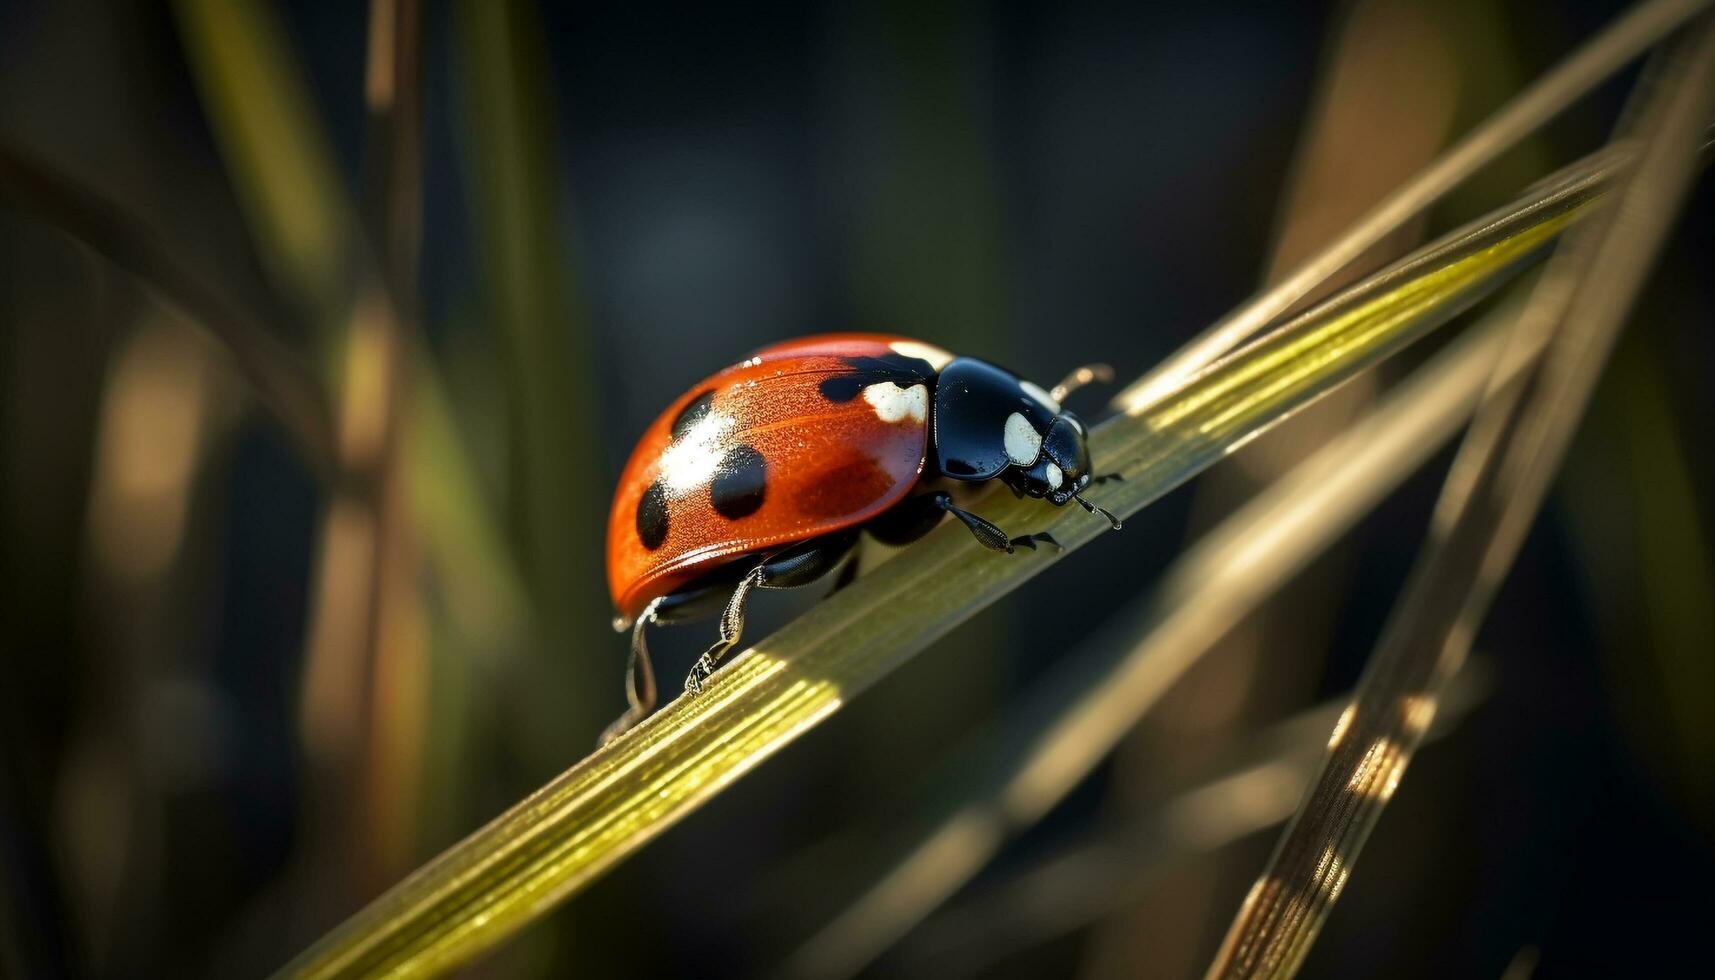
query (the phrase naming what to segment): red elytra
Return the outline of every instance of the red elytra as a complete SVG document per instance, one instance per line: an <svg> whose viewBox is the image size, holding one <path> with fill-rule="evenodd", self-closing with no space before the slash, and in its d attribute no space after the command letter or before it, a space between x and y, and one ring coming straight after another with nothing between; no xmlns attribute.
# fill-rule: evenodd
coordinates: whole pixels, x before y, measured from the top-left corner
<svg viewBox="0 0 1715 980"><path fill-rule="evenodd" d="M888 421L862 398L834 403L817 389L825 380L851 372L850 357L883 357L904 350L940 365L952 355L920 342L881 334L849 333L803 338L771 346L695 385L668 407L644 433L623 471L610 512L607 554L609 586L616 611L623 621L633 620L652 599L672 592L739 557L802 542L867 522L907 496L923 471L929 439L926 405Z"/></svg>

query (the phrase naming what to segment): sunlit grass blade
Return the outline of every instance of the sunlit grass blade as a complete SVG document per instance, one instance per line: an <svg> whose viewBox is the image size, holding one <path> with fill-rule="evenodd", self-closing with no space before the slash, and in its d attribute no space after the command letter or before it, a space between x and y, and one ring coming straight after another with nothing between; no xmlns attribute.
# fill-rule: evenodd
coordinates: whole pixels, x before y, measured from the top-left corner
<svg viewBox="0 0 1715 980"><path fill-rule="evenodd" d="M1242 305L1118 395L1113 404L1131 410L1149 404L1292 309L1308 293L1521 140L1708 6L1708 0L1651 0L1632 8L1439 157L1434 163L1363 216L1343 234L1257 296Z"/></svg>
<svg viewBox="0 0 1715 980"><path fill-rule="evenodd" d="M1105 829L1011 873L928 920L892 961L906 964L909 975L976 976L1011 955L1064 934L1147 896L1163 876L1197 857L1285 821L1295 809L1303 783L1314 774L1325 749L1326 737L1346 702L1336 701L1318 706L1245 740L1249 749L1182 792L1149 807L1140 820ZM1494 681L1481 661L1471 661L1450 683L1444 708L1427 736L1428 742L1451 733L1488 695Z"/></svg>
<svg viewBox="0 0 1715 980"><path fill-rule="evenodd" d="M897 851L878 853L872 843L853 844L882 876L792 956L784 972L794 977L843 977L859 971L977 874L1011 837L1036 822L1090 773L1187 670L1241 620L1339 537L1459 431L1483 393L1517 307L1508 303L1460 338L1362 421L1315 453L1209 532L1169 568L1148 602L1099 631L1087 647L1068 656L1032 687L1036 693L946 766L945 790L910 810L932 815ZM851 834L855 842L886 838L877 827Z"/></svg>
<svg viewBox="0 0 1715 980"><path fill-rule="evenodd" d="M1698 147L1715 102L1715 20L1698 25L1661 74L1641 115L1638 163L1599 218L1570 240L1546 272L1511 337L1504 362L1529 368L1494 383L1460 450L1435 515L1428 543L1396 605L1353 700L1335 727L1326 759L1264 872L1245 900L1208 975L1212 977L1290 976L1297 972L1436 711L1448 679L1462 663L1478 626L1536 515L1609 352L1696 172Z"/></svg>
<svg viewBox="0 0 1715 980"><path fill-rule="evenodd" d="M932 641L1107 529L1107 524L1077 509L1045 509L1039 501L991 495L974 510L1008 530L1050 532L1065 549L1000 559L983 551L962 528L942 527L892 558L885 574L860 578L724 668L704 695L677 699L624 738L602 749L424 868L331 934L286 969L293 976L349 976L451 967L522 927L648 841ZM1619 164L1606 159L1562 173L1518 207L1450 235L1401 264L1343 292L1213 365L1152 406L1111 420L1092 431L1091 450L1099 468L1125 479L1102 486L1101 503L1121 516L1130 515L1303 406L1437 326L1497 285L1590 206Z"/></svg>

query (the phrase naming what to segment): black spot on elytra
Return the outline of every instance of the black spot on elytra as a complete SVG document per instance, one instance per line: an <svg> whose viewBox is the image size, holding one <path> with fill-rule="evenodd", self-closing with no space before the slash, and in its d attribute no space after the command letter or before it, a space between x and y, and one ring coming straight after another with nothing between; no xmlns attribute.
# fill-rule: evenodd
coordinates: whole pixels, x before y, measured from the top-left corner
<svg viewBox="0 0 1715 980"><path fill-rule="evenodd" d="M698 396L686 405L675 418L671 426L671 439L676 441L705 418L711 410L714 392L710 391Z"/></svg>
<svg viewBox="0 0 1715 980"><path fill-rule="evenodd" d="M731 521L753 514L763 504L766 488L766 460L756 449L748 445L740 444L728 450L719 463L710 485L711 504L718 513Z"/></svg>
<svg viewBox="0 0 1715 980"><path fill-rule="evenodd" d="M849 373L837 375L823 380L818 387L822 395L831 401L841 403L853 400L866 386L890 381L902 389L932 381L936 375L933 366L926 360L894 353L877 357L849 357L843 359L851 369Z"/></svg>
<svg viewBox="0 0 1715 980"><path fill-rule="evenodd" d="M639 538L646 549L652 551L660 547L667 537L669 526L668 504L666 488L657 480L645 490L638 504L636 515L636 527Z"/></svg>

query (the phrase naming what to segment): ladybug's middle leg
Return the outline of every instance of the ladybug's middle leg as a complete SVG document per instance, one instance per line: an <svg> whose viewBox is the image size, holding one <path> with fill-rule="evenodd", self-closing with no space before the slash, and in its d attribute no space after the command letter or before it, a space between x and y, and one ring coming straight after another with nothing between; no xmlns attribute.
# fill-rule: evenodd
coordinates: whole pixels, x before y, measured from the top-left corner
<svg viewBox="0 0 1715 980"><path fill-rule="evenodd" d="M629 709L604 730L598 743L604 745L630 730L652 711L657 701L655 675L646 639L646 630L653 625L673 625L705 619L717 614L727 602L739 580L738 565L718 570L675 591L653 599L632 624L630 648L626 671L625 688Z"/></svg>
<svg viewBox="0 0 1715 980"><path fill-rule="evenodd" d="M869 526L871 533L884 543L903 544L922 536L939 524L944 514L950 514L960 521L985 548L1010 554L1020 547L1034 550L1039 542L1058 549L1060 544L1050 534L1042 533L1009 537L1005 531L990 521L956 506L950 494L944 491L936 491L905 500Z"/></svg>
<svg viewBox="0 0 1715 980"><path fill-rule="evenodd" d="M720 639L697 660L687 678L685 688L688 693L698 694L707 680L719 666L722 658L739 640L743 631L746 603L753 588L787 589L806 586L822 578L841 565L854 548L858 538L858 530L852 529L807 542L766 557L739 580L719 620Z"/></svg>

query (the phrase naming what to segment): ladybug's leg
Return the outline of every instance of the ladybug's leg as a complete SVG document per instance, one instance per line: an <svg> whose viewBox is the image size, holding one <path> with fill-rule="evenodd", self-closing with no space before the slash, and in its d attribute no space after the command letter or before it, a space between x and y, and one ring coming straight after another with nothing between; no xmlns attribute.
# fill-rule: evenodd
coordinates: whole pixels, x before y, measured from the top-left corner
<svg viewBox="0 0 1715 980"><path fill-rule="evenodd" d="M686 693L700 694L704 683L718 667L720 660L738 641L742 634L745 612L744 608L751 590L761 583L764 573L765 564L756 566L740 580L720 618L719 625L720 639L712 646L694 663L685 683Z"/></svg>
<svg viewBox="0 0 1715 980"><path fill-rule="evenodd" d="M658 597L646 607L633 624L631 643L626 673L626 695L629 705L628 710L606 728L600 736L599 744L604 745L626 732L647 716L654 706L657 698L654 672L645 637L646 626L655 622L658 610L666 597Z"/></svg>
<svg viewBox="0 0 1715 980"><path fill-rule="evenodd" d="M733 591L719 622L720 639L697 660L686 680L686 691L693 694L701 693L703 684L719 666L722 658L739 640L743 631L746 603L753 588L789 589L808 585L824 577L845 559L857 542L858 532L854 529L817 539L771 555L744 575Z"/></svg>
<svg viewBox="0 0 1715 980"><path fill-rule="evenodd" d="M940 522L943 514L951 514L967 527L980 544L992 550L1011 553L1020 547L1035 549L1039 542L1058 548L1058 542L1049 534L1041 533L1009 538L1005 531L987 520L955 506L950 493L937 491L906 500L870 526L871 533L884 543L903 544L922 536Z"/></svg>

